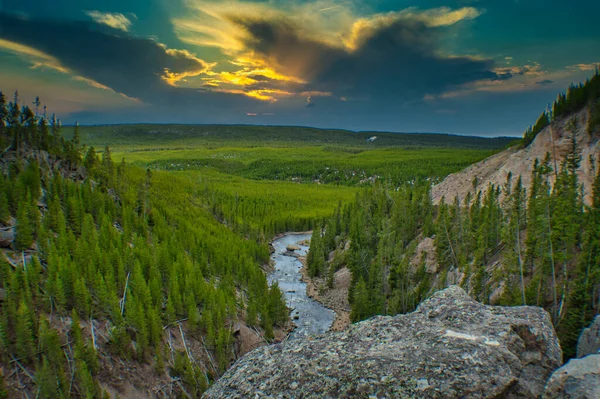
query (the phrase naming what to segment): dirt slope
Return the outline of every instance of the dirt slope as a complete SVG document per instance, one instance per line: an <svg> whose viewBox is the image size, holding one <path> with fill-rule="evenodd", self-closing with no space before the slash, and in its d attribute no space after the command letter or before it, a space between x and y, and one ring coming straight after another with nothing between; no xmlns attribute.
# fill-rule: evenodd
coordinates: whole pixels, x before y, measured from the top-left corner
<svg viewBox="0 0 600 399"><path fill-rule="evenodd" d="M527 189L531 183L531 175L533 164L537 157L541 162L549 151L559 168L562 161L570 146L570 133L564 128L570 119L565 119L556 122L542 130L528 147L521 149L514 147L494 155L457 173L449 175L446 179L432 188L432 198L436 205L444 196L447 202L451 202L457 195L461 201L469 191L487 191L490 183L496 186L505 184L508 173L512 172L514 179L521 175L523 184ZM578 122L576 137L581 153L581 164L578 173L580 181L584 184L585 192L585 203L590 203L592 185L596 170L594 168L600 158L600 132L596 132L592 135L588 134L587 129L588 110L586 109L574 115ZM475 190L473 190L473 182L476 177L478 182ZM591 155L595 162L590 162ZM553 185L553 176L551 181Z"/></svg>

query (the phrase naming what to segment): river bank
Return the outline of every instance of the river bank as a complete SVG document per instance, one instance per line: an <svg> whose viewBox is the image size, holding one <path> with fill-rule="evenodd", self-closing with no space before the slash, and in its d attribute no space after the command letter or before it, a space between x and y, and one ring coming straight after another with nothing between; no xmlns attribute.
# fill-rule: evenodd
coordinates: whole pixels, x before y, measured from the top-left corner
<svg viewBox="0 0 600 399"><path fill-rule="evenodd" d="M324 306L310 297L307 292L307 283L303 279L301 271L303 264L298 258L305 257L309 248L305 245L301 245L311 238L309 233L299 234L290 233L281 236L272 241L271 263L273 264L273 272L267 277L270 284L277 282L284 295L287 305L291 310L291 318L296 327L290 334L290 339L324 333L330 329L336 316L335 312Z"/></svg>
<svg viewBox="0 0 600 399"><path fill-rule="evenodd" d="M302 279L307 285L307 295L335 312L336 317L329 331L343 331L347 326L351 324L350 317L350 305L348 301L348 291L350 286L351 278L350 272L347 268L343 268L337 271L334 276L334 288L328 288L326 279L309 277L306 265L306 257L298 257L298 259L303 265L301 271Z"/></svg>
<svg viewBox="0 0 600 399"><path fill-rule="evenodd" d="M351 281L351 276L350 272L347 268L343 268L337 271L334 276L334 284L333 288L328 288L326 279L316 278L312 278L308 276L306 265L306 254L309 248L312 231L305 232L290 232L277 234L270 245L272 255L276 252L273 243L278 240L285 237L293 237L291 245L307 248L303 251L289 251L286 243L286 249L282 254L295 257L301 264L299 271L301 276L300 281L306 284L306 296L321 304L335 313L335 319L328 331L343 331L350 323L350 305L348 301L348 293ZM273 255L271 258L271 274L275 269ZM296 317L292 311L292 318Z"/></svg>

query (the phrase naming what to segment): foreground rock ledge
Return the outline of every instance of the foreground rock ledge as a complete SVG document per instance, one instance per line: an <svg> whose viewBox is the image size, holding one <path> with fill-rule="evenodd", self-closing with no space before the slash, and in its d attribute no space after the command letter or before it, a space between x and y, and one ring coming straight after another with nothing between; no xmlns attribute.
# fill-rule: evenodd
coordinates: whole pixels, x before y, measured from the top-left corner
<svg viewBox="0 0 600 399"><path fill-rule="evenodd" d="M600 398L600 355L597 354L578 359L572 359L562 367L553 373L547 384L543 398L546 399L563 398L576 399L596 399Z"/></svg>
<svg viewBox="0 0 600 399"><path fill-rule="evenodd" d="M352 326L344 332L326 334L309 339L288 341L280 344L258 348L242 358L205 394L205 398L271 397L276 398L368 397L411 398L537 398L543 393L546 380L562 363L562 353L548 314L542 309L535 307L503 307L485 306L473 300L459 287L453 286L435 294L410 314L391 317L375 317Z"/></svg>

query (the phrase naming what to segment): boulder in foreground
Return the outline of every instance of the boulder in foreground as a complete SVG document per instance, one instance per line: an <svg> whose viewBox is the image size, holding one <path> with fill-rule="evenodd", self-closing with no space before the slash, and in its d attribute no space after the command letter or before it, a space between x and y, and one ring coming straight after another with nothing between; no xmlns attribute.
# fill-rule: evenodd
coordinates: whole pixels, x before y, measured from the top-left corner
<svg viewBox="0 0 600 399"><path fill-rule="evenodd" d="M556 398L571 399L596 399L600 398L600 354L590 355L580 359L572 359L562 367L554 372L549 380L545 390L544 399L552 399Z"/></svg>
<svg viewBox="0 0 600 399"><path fill-rule="evenodd" d="M548 314L542 309L535 307L503 307L485 306L473 300L459 287L453 286L433 295L410 314L394 316L379 316L354 325L342 332L325 334L311 339L293 340L280 344L258 348L241 359L205 394L205 398L228 398L257 397L292 398L354 397L483 398L497 397L514 398L536 398L543 394L546 380L562 363L562 353Z"/></svg>
<svg viewBox="0 0 600 399"><path fill-rule="evenodd" d="M583 330L579 338L577 348L577 357L581 358L591 354L596 354L600 352L600 315L595 317L595 318L591 325L587 328Z"/></svg>

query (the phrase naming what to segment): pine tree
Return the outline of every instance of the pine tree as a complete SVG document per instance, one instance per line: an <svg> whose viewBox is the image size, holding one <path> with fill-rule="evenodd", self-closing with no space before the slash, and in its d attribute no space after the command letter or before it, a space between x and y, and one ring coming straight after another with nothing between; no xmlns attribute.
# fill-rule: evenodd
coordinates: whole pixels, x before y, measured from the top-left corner
<svg viewBox="0 0 600 399"><path fill-rule="evenodd" d="M0 399L7 399L8 397L8 392L4 377L4 376L1 370L0 371Z"/></svg>
<svg viewBox="0 0 600 399"><path fill-rule="evenodd" d="M99 163L98 160L96 152L93 146L90 146L85 156L84 161L84 165L89 173L93 175L95 170Z"/></svg>
<svg viewBox="0 0 600 399"><path fill-rule="evenodd" d="M10 212L7 194L7 187L9 183L4 179L4 176L0 176L0 222L6 222L10 216Z"/></svg>
<svg viewBox="0 0 600 399"><path fill-rule="evenodd" d="M79 122L77 121L75 125L72 140L71 140L75 149L75 151L80 152L81 140L79 129Z"/></svg>
<svg viewBox="0 0 600 399"><path fill-rule="evenodd" d="M22 139L21 136L21 109L19 103L19 94L16 90L14 94L14 99L9 105L8 115L7 119L10 129L12 136L12 142L11 147L18 153L20 152Z"/></svg>
<svg viewBox="0 0 600 399"><path fill-rule="evenodd" d="M57 384L57 380L52 370L49 362L45 355L42 358L42 365L37 371L35 375L35 381L37 388L37 393L39 397L44 398L59 398L58 392L59 388Z"/></svg>
<svg viewBox="0 0 600 399"><path fill-rule="evenodd" d="M306 258L308 272L311 277L321 277L325 269L325 263L324 246L322 234L322 228L319 226L317 226L312 233L311 242L310 248Z"/></svg>
<svg viewBox="0 0 600 399"><path fill-rule="evenodd" d="M28 248L34 243L34 232L31 225L30 215L31 211L31 196L28 194L25 200L20 202L17 214L17 222L15 240L17 249L23 250Z"/></svg>
<svg viewBox="0 0 600 399"><path fill-rule="evenodd" d="M33 333L33 328L30 316L30 310L25 302L26 301L21 301L18 310L15 330L16 340L16 354L25 364L33 359L35 348L35 341Z"/></svg>
<svg viewBox="0 0 600 399"><path fill-rule="evenodd" d="M4 150L7 144L9 139L7 129L7 124L9 115L9 111L7 107L7 102L6 97L0 90L0 142L2 145L2 150Z"/></svg>
<svg viewBox="0 0 600 399"><path fill-rule="evenodd" d="M109 146L106 146L102 155L102 162L104 181L105 185L110 188L114 186L116 178L116 173Z"/></svg>
<svg viewBox="0 0 600 399"><path fill-rule="evenodd" d="M362 320L371 315L371 305L369 295L365 281L361 278L360 278L354 290L353 296L351 318L352 321L355 322Z"/></svg>

